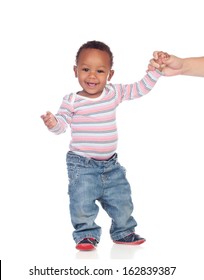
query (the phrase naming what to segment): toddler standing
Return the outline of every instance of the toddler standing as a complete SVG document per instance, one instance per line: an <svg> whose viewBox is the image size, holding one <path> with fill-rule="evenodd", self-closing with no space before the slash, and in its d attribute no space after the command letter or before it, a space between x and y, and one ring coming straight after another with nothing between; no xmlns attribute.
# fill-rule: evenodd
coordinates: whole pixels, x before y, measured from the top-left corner
<svg viewBox="0 0 204 280"><path fill-rule="evenodd" d="M80 47L76 56L76 64L74 67L74 73L82 89L64 96L62 103L56 115L49 112L41 116L45 124L52 133L59 134L65 132L69 125L71 129L71 140L69 149L66 159L69 181L70 214L72 223L74 228L73 237L76 243L76 248L80 250L91 250L95 248L100 241L101 231L101 227L95 223L99 208L95 202L99 201L104 210L106 211L112 220L110 231L111 237L114 243L120 244L139 245L146 240L135 233L136 221L132 216L133 206L130 186L127 180L124 168L120 165L116 151L118 138L116 122L116 109L120 103L126 100L132 100L145 95L151 90L161 75L159 71L149 71L141 81L125 85L108 83L114 75L113 67L113 56L109 47L104 43L97 41L89 41Z"/></svg>

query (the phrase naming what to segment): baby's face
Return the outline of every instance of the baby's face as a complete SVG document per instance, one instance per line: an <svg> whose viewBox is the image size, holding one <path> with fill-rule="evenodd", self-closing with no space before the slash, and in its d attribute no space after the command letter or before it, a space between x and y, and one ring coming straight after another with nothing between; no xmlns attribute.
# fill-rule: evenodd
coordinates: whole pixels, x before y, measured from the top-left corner
<svg viewBox="0 0 204 280"><path fill-rule="evenodd" d="M100 96L106 84L110 80L113 75L113 70L111 70L110 59L109 54L104 51L99 50L95 49L85 49L81 51L79 56L77 66L74 67L75 75L77 77L80 84L83 90L80 94L87 97L94 98Z"/></svg>

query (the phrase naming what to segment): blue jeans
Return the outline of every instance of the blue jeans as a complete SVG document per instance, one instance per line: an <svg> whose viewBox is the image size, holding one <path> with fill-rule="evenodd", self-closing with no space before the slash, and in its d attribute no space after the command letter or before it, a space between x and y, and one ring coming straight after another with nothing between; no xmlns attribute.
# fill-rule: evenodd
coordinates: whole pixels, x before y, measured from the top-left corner
<svg viewBox="0 0 204 280"><path fill-rule="evenodd" d="M74 228L73 237L76 243L85 238L91 237L96 239L99 243L101 234L101 227L96 224L95 222L99 209L98 205L94 202L99 201L103 208L108 214L112 220L110 231L110 233L112 240L118 240L134 232L134 230L137 224L135 220L131 215L133 210L133 203L132 203L130 186L126 178L125 171L123 167L117 162L117 154L115 154L109 160L103 161L86 158L69 151L66 158L69 181L68 193L70 200L70 210L71 220Z"/></svg>

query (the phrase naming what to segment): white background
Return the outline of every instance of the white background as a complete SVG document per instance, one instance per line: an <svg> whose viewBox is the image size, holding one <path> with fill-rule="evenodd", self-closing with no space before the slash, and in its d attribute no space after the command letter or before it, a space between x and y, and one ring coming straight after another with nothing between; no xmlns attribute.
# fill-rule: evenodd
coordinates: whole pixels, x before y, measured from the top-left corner
<svg viewBox="0 0 204 280"><path fill-rule="evenodd" d="M138 223L137 232L146 238L147 242L138 247L113 245L109 235L110 220L102 208L96 222L103 228L102 238L97 250L93 252L78 252L72 239L72 228L69 217L65 157L70 140L69 129L65 135L55 136L48 132L39 116L48 110L56 112L65 94L80 89L72 71L78 48L88 40L99 40L109 44L114 55L114 65L115 75L111 82L129 83L140 80L144 75L153 50L161 50L183 57L204 55L203 27L204 23L202 1L197 0L168 2L160 0L151 1L71 0L23 0L3 0L0 5L0 96L1 132L0 161L1 165L0 186L0 258L2 262L2 280L19 279L23 280L42 279L42 276L29 276L29 269L34 267L43 268L49 267L60 268L72 267L79 268L86 264L88 267L120 269L120 272L107 278L123 277L132 279L137 276L122 276L122 266L176 266L177 270L171 279L203 279L203 267L204 232L203 227L204 147L203 121L204 83L203 78L182 76L172 77L162 77L149 95L136 101L123 103L118 110L119 143L118 150L120 163L126 167L128 178L131 184L134 204L134 215ZM44 276L44 279L68 279L68 276ZM167 276L148 276L147 279L166 279Z"/></svg>

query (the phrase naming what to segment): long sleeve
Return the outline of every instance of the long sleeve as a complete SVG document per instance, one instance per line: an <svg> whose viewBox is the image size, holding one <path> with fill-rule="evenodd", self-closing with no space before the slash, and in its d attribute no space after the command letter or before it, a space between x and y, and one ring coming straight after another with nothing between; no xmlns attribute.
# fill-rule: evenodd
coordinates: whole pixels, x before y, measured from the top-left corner
<svg viewBox="0 0 204 280"><path fill-rule="evenodd" d="M72 94L64 96L62 103L56 115L55 116L57 120L57 122L56 126L49 130L57 135L65 132L69 124L70 125L71 123L74 109L73 111L72 99L73 95L74 94Z"/></svg>
<svg viewBox="0 0 204 280"><path fill-rule="evenodd" d="M118 101L118 104L126 100L131 100L137 98L139 98L145 95L150 92L158 80L162 75L163 74L159 71L158 70L154 71L150 71L138 82L137 82L130 84L123 85L119 84L112 85L114 88L116 92Z"/></svg>

